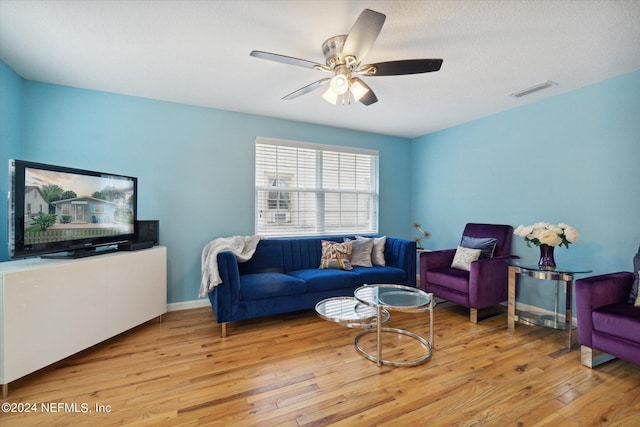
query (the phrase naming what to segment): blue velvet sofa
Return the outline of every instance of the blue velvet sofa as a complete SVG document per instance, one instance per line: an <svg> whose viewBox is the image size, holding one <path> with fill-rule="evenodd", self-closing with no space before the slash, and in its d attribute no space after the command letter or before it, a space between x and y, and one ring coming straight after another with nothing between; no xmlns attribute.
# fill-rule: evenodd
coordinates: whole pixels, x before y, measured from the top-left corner
<svg viewBox="0 0 640 427"><path fill-rule="evenodd" d="M354 266L352 270L319 269L322 255L322 240L341 242L346 238L355 239L355 236L327 236L308 238L284 238L260 240L252 259L240 264L232 252L220 252L217 257L219 271L222 281L208 296L217 322L222 326L222 337L226 337L226 322L311 309L322 299L338 296L352 296L355 289L365 284L392 283L416 287L416 242L387 236L384 248L385 265L375 265L371 267Z"/></svg>

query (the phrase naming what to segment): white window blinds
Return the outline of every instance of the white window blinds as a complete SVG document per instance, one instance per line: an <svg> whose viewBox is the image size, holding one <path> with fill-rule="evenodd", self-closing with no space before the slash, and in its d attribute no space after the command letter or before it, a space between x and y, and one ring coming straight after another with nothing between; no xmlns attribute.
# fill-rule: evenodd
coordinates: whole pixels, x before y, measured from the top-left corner
<svg viewBox="0 0 640 427"><path fill-rule="evenodd" d="M273 139L257 137L256 142L255 185L256 234L264 236L290 236L367 233L374 234L378 232L378 151Z"/></svg>

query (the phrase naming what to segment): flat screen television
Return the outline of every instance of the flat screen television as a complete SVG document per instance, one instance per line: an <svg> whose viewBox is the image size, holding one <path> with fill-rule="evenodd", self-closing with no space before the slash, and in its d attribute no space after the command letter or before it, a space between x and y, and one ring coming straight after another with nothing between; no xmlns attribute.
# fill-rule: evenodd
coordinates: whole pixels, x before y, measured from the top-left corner
<svg viewBox="0 0 640 427"><path fill-rule="evenodd" d="M137 178L126 176L12 159L9 163L10 182L8 218L9 222L9 253L12 258L22 258L35 256L79 258L117 249L116 245L134 240L137 213Z"/></svg>

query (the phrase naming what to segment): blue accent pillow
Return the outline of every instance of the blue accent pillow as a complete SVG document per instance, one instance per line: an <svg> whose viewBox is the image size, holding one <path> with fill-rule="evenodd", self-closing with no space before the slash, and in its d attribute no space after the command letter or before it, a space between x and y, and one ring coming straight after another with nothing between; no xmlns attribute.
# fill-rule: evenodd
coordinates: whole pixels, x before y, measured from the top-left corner
<svg viewBox="0 0 640 427"><path fill-rule="evenodd" d="M492 258L497 243L497 239L493 238L476 238L467 236L463 236L460 245L465 248L474 249L480 249L481 251L479 259L483 259Z"/></svg>

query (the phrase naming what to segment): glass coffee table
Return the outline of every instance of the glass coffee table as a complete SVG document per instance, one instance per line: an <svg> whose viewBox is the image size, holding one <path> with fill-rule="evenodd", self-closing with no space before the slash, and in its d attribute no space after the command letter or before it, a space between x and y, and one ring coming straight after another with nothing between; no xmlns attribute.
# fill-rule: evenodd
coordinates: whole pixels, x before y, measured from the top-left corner
<svg viewBox="0 0 640 427"><path fill-rule="evenodd" d="M354 291L354 297L340 297L330 298L319 302L316 306L316 311L321 318L339 323L344 326L351 327L362 327L367 328L356 335L354 343L357 351L366 358L381 365L399 366L416 366L431 358L433 341L433 295L416 288L400 285L390 284L364 285ZM391 360L382 358L382 333L408 336L417 341L422 349L421 355L411 360ZM396 328L382 327L390 318L389 311L420 312L430 311L429 340L422 337L412 332ZM376 333L376 350L374 355L359 343L364 336Z"/></svg>

